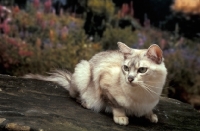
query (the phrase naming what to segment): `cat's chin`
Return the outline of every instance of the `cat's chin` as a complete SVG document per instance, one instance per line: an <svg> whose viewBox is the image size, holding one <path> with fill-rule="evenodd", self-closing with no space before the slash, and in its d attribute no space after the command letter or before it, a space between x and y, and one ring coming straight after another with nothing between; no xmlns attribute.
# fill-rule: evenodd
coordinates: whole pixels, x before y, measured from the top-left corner
<svg viewBox="0 0 200 131"><path fill-rule="evenodd" d="M138 86L138 84L134 82L132 82L126 81L126 83L132 87L134 87Z"/></svg>

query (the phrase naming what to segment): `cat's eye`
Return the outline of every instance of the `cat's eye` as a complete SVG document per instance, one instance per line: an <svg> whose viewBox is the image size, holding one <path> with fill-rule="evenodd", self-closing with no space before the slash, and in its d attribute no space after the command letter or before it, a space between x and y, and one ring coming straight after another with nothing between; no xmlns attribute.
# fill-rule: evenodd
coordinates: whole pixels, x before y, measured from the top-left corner
<svg viewBox="0 0 200 131"><path fill-rule="evenodd" d="M139 73L145 73L146 72L148 68L144 67L140 67L138 70Z"/></svg>
<svg viewBox="0 0 200 131"><path fill-rule="evenodd" d="M125 71L129 71L129 67L125 65L124 64L124 69Z"/></svg>

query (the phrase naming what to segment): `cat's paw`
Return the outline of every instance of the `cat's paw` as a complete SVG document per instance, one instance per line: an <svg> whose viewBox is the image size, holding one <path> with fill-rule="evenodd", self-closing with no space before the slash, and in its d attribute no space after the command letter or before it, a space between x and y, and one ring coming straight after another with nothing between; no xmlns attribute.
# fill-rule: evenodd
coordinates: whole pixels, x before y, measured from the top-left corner
<svg viewBox="0 0 200 131"><path fill-rule="evenodd" d="M85 101L82 101L81 103L82 107L86 109L90 109L88 105Z"/></svg>
<svg viewBox="0 0 200 131"><path fill-rule="evenodd" d="M158 118L156 114L152 114L147 118L153 123L157 123L158 122Z"/></svg>
<svg viewBox="0 0 200 131"><path fill-rule="evenodd" d="M120 125L128 125L129 122L128 117L124 116L125 117L118 117L114 116L113 118L115 123L116 123Z"/></svg>

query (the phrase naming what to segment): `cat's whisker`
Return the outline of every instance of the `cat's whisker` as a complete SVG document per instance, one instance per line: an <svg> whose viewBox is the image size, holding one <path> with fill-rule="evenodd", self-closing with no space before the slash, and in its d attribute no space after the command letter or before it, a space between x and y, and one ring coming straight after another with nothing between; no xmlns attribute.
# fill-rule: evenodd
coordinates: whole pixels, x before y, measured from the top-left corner
<svg viewBox="0 0 200 131"><path fill-rule="evenodd" d="M144 81L138 81L138 85L140 83L145 84L145 85L150 87L153 88L161 88L159 87L153 86L143 82Z"/></svg>
<svg viewBox="0 0 200 131"><path fill-rule="evenodd" d="M142 83L146 82L155 84L160 83L164 83L162 82L158 82L146 81L136 81L139 82L144 82Z"/></svg>
<svg viewBox="0 0 200 131"><path fill-rule="evenodd" d="M156 88L159 89L160 87L150 85L146 83L144 83L145 85L152 88Z"/></svg>
<svg viewBox="0 0 200 131"><path fill-rule="evenodd" d="M157 93L149 88L147 85L144 85L148 90L157 95L161 95L158 93Z"/></svg>
<svg viewBox="0 0 200 131"><path fill-rule="evenodd" d="M149 93L152 97L153 99L155 97L153 93L152 93L150 89L149 91L149 88L144 87Z"/></svg>
<svg viewBox="0 0 200 131"><path fill-rule="evenodd" d="M150 94L153 99L154 97L152 93L152 92L149 91L145 86L141 85L138 85L141 87L145 90Z"/></svg>
<svg viewBox="0 0 200 131"><path fill-rule="evenodd" d="M153 99L153 94L148 90L144 87L142 86L141 86L144 90L148 92L151 96Z"/></svg>
<svg viewBox="0 0 200 131"><path fill-rule="evenodd" d="M139 86L144 87L142 88L149 91L147 92L151 92L151 95L153 93L157 95L159 95L161 94L157 93L149 88L148 85L143 84Z"/></svg>

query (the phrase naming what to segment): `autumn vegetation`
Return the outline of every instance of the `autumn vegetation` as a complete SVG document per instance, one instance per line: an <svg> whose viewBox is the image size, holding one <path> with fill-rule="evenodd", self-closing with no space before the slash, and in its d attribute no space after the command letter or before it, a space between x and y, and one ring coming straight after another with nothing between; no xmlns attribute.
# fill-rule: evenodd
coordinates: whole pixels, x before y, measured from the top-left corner
<svg viewBox="0 0 200 131"><path fill-rule="evenodd" d="M21 76L28 73L35 73L44 74L55 68L66 69L73 72L74 67L80 60L84 59L89 60L95 53L105 50L117 49L116 43L119 41L123 42L134 48L146 48L153 43L158 44L163 50L166 65L169 73L163 95L179 99L187 102L194 96L200 96L200 56L200 44L198 40L185 38L178 33L179 27L175 28L173 32L168 32L153 28L148 20L146 22L142 27L137 20L133 18L133 12L127 9L125 4L122 10L117 10L111 0L107 0L105 5L102 1L88 0L88 3L81 3L87 5L88 10L81 15L75 15L70 13L64 12L59 15L54 14L48 10L48 5L44 6L42 11L37 9L37 2L36 5L29 4L27 10L22 10L15 6L10 8L12 12L11 21L8 25L3 25L4 33L0 34L0 73L18 76ZM98 26L94 23L90 23L90 28L85 29L85 25L87 13L91 14L92 21L97 16L102 16L103 19ZM120 21L125 19L130 21L130 25L123 27L119 26ZM172 7L176 10L180 10L181 6L177 4ZM100 29L103 33L98 33ZM91 31L96 32L91 35Z"/></svg>

